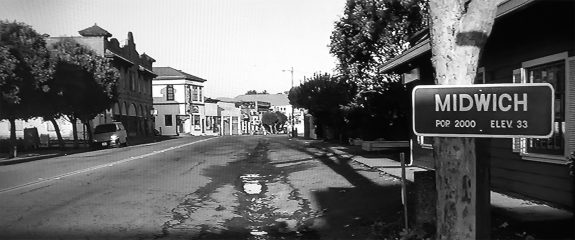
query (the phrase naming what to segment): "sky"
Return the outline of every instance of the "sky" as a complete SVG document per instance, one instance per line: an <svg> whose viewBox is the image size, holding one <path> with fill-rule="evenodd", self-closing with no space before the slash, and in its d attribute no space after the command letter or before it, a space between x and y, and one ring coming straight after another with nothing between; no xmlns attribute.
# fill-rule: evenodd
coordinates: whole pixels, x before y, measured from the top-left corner
<svg viewBox="0 0 575 240"><path fill-rule="evenodd" d="M316 72L333 72L337 61L329 52L330 36L335 22L342 17L346 0L127 0L0 0L0 19L23 22L32 26L38 33L53 36L79 36L78 31L96 24L109 32L123 44L130 31L133 35L137 50L140 54L145 53L155 59L154 67L172 67L207 80L205 84L206 97L233 97L245 93L249 90L266 91L270 93L277 93L289 90L291 86L291 71L293 67L293 85L298 85L305 76L309 77Z"/></svg>

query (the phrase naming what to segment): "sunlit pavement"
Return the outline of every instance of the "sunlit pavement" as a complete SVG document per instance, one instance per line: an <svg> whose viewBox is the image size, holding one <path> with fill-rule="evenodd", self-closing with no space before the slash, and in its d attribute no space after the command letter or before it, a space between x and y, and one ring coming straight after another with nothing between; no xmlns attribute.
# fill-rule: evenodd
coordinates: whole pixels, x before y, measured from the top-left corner
<svg viewBox="0 0 575 240"><path fill-rule="evenodd" d="M290 139L286 136L262 136L240 136L209 138L182 138L144 146L99 151L39 161L0 167L0 211L4 214L0 221L0 239L203 239L364 239L371 234L371 225L375 219L394 217L401 208L398 180L328 152L321 147Z"/></svg>

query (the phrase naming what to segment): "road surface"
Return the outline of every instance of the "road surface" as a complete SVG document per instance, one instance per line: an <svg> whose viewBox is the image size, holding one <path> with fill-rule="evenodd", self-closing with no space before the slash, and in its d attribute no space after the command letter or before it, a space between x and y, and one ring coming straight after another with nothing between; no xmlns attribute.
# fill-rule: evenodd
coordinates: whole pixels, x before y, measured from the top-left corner
<svg viewBox="0 0 575 240"><path fill-rule="evenodd" d="M0 239L365 239L370 237L375 219L394 218L401 208L399 182L395 179L333 154L320 143L311 143L282 136L183 137L153 144L95 151L0 167Z"/></svg>

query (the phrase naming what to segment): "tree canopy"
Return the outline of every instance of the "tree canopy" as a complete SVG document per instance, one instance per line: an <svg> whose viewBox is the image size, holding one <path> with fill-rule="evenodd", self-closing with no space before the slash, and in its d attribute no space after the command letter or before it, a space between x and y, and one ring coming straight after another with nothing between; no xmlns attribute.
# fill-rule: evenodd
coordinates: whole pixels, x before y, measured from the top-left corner
<svg viewBox="0 0 575 240"><path fill-rule="evenodd" d="M10 127L11 157L16 157L17 153L16 144L16 138L15 119L22 119L26 120L35 116L36 112L41 108L41 102L38 98L38 92L47 91L45 87L46 82L50 79L53 71L53 66L50 61L50 56L45 43L43 36L39 34L29 26L23 23L16 22L0 21L0 119L7 119L10 123Z"/></svg>
<svg viewBox="0 0 575 240"><path fill-rule="evenodd" d="M398 75L383 73L380 69L382 65L394 57L402 53L411 46L408 37L427 26L427 0L348 0L342 17L336 22L331 36L330 53L336 57L338 61L336 72L338 76L350 85L356 86L350 103L342 107L346 124L350 129L350 135L367 139L383 137L388 138L406 138L408 134L406 120L408 111L409 95L406 88L401 83Z"/></svg>
<svg viewBox="0 0 575 240"><path fill-rule="evenodd" d="M381 74L379 67L388 60L400 54L410 46L406 37L427 26L427 5L425 0L404 1L396 0L348 0L342 18L335 25L331 36L330 53L338 59L337 71L349 81L355 82L358 86L359 91L381 90L385 87L383 83L390 80L397 80L397 76Z"/></svg>
<svg viewBox="0 0 575 240"><path fill-rule="evenodd" d="M119 73L105 57L98 55L93 51L70 38L64 38L50 46L55 66L55 73L48 83L49 92L44 96L52 103L50 108L45 111L43 117L53 119L61 115L66 115L73 123L73 132L75 142L77 146L77 132L75 121L77 118L86 124L98 114L110 108L117 99L116 84L119 79Z"/></svg>
<svg viewBox="0 0 575 240"><path fill-rule="evenodd" d="M25 119L34 117L35 96L38 90L47 90L43 87L50 78L53 72L53 66L51 65L49 52L46 48L43 36L26 24L17 22L0 21L0 97L0 104L2 107L0 110L0 119L8 119L12 118Z"/></svg>
<svg viewBox="0 0 575 240"><path fill-rule="evenodd" d="M258 90L248 90L246 93L246 95L250 95L265 94L270 94L266 91L268 90L264 90L261 92L256 91Z"/></svg>
<svg viewBox="0 0 575 240"><path fill-rule="evenodd" d="M51 90L52 96L58 104L59 112L69 115L73 115L84 122L92 119L98 114L109 108L116 100L116 84L119 79L119 73L105 57L98 55L91 50L69 38L64 38L51 46L56 69L54 76L51 80L48 85Z"/></svg>
<svg viewBox="0 0 575 240"><path fill-rule="evenodd" d="M335 135L341 132L344 123L342 107L350 103L356 90L354 84L346 82L342 78L334 77L326 73L317 73L307 81L291 89L288 96L291 105L297 108L304 108L317 119L317 124L330 129Z"/></svg>

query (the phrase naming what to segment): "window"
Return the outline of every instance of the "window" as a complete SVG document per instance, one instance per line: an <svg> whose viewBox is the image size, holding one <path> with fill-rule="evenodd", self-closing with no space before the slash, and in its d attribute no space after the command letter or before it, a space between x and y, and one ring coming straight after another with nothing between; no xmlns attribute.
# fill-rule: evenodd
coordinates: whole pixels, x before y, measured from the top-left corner
<svg viewBox="0 0 575 240"><path fill-rule="evenodd" d="M134 91L136 89L136 85L135 78L133 72L128 70L128 73L130 85L130 90Z"/></svg>
<svg viewBox="0 0 575 240"><path fill-rule="evenodd" d="M197 86L193 86L192 101L199 101L199 87Z"/></svg>
<svg viewBox="0 0 575 240"><path fill-rule="evenodd" d="M200 123L201 119L200 115L192 115L192 123L194 127L194 130L200 130L201 128Z"/></svg>
<svg viewBox="0 0 575 240"><path fill-rule="evenodd" d="M202 87L198 87L198 94L199 98L198 96L198 101L203 102L202 95L202 90L203 88Z"/></svg>
<svg viewBox="0 0 575 240"><path fill-rule="evenodd" d="M530 83L542 83L546 82L552 84L555 90L555 110L554 131L552 137L547 139L527 139L526 146L526 151L530 153L534 153L554 155L564 155L565 115L565 91L564 87L565 79L565 65L564 61L559 61L528 68L526 68L527 82Z"/></svg>
<svg viewBox="0 0 575 240"><path fill-rule="evenodd" d="M172 117L172 115L165 115L165 119L164 120L165 126L173 126Z"/></svg>
<svg viewBox="0 0 575 240"><path fill-rule="evenodd" d="M212 118L214 117L206 117L206 130L212 130L213 119Z"/></svg>
<svg viewBox="0 0 575 240"><path fill-rule="evenodd" d="M524 159L551 162L563 162L566 152L566 105L567 101L566 90L566 63L567 53L566 52L540 58L522 63L522 68L514 70L514 82L519 83L549 83L555 88L554 117L554 124L553 135L549 138L544 139L538 138L528 138L514 139L513 146L515 152L521 153Z"/></svg>
<svg viewBox="0 0 575 240"><path fill-rule="evenodd" d="M166 88L166 100L169 101L173 101L174 99L174 90L173 85L167 85Z"/></svg>

